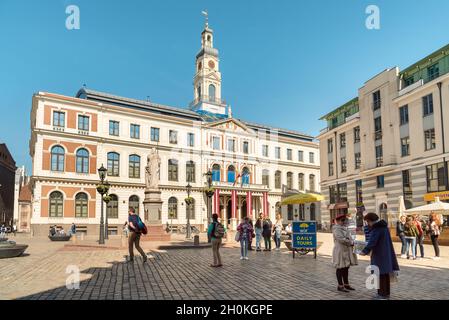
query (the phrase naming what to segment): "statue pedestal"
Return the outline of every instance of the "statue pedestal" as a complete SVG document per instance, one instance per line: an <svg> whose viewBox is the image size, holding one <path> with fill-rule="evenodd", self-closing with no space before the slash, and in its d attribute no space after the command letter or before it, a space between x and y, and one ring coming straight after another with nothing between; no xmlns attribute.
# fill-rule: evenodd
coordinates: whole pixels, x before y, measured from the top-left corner
<svg viewBox="0 0 449 320"><path fill-rule="evenodd" d="M145 215L144 218L146 225L147 223L148 234L141 237L141 240L146 241L170 241L170 234L167 234L162 224L162 220L161 216L162 208L161 191L158 189L146 189L145 192L145 198L143 202Z"/></svg>

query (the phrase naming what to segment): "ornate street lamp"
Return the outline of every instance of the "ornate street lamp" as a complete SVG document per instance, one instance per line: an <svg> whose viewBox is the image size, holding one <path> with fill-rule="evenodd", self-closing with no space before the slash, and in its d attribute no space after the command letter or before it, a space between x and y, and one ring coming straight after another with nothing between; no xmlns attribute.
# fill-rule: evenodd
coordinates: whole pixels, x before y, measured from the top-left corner
<svg viewBox="0 0 449 320"><path fill-rule="evenodd" d="M212 173L209 168L207 173L203 174L206 176L207 180L207 184L208 186L205 192L206 195L208 200L207 203L207 212L208 222L211 223L212 221L212 213L211 215L212 208L212 204L211 199L214 194L214 190L212 186ZM208 238L208 242L211 242L211 238L209 236Z"/></svg>
<svg viewBox="0 0 449 320"><path fill-rule="evenodd" d="M106 204L106 208L105 223L105 239L109 239L108 234L108 212L107 208L108 204L111 199L111 198L108 194L108 192L110 188L110 184L107 180L104 182L105 190L106 188L106 193L103 197L103 202L107 203Z"/></svg>
<svg viewBox="0 0 449 320"><path fill-rule="evenodd" d="M103 197L107 192L106 187L104 184L104 180L106 176L107 169L103 165L98 169L98 173L100 178L100 182L97 186L97 192L100 194L101 198L101 210L100 225L99 244L103 244L105 243L104 238L104 225L103 204Z"/></svg>
<svg viewBox="0 0 449 320"><path fill-rule="evenodd" d="M192 187L189 182L187 186L186 185L187 193L187 198L185 199L187 216L187 224L186 239L190 239L191 237L191 230L190 221L191 207L190 207L193 202L193 198L190 197Z"/></svg>

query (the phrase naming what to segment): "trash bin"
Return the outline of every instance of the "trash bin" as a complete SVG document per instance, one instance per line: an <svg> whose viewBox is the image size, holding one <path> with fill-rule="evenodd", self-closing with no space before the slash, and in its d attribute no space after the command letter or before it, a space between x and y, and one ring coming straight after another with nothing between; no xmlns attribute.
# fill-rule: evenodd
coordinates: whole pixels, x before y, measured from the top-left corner
<svg viewBox="0 0 449 320"><path fill-rule="evenodd" d="M194 244L195 246L199 246L199 235L195 235L194 238Z"/></svg>

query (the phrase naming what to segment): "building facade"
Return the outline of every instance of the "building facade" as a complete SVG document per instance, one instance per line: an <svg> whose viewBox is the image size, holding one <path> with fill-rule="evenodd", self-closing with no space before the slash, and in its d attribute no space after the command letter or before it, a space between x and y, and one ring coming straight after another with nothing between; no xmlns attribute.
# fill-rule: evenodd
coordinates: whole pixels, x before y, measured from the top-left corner
<svg viewBox="0 0 449 320"><path fill-rule="evenodd" d="M338 212L357 212L359 227L362 223L362 211L375 212L393 225L399 211L400 195L404 200L406 208L419 206L434 200L437 195L443 201L449 201L448 165L449 118L449 46L445 46L402 71L398 67L385 70L369 80L359 89L357 97L321 118L329 124L319 134L321 161L321 183L322 191L327 200L322 202L322 219L330 223Z"/></svg>
<svg viewBox="0 0 449 320"><path fill-rule="evenodd" d="M14 208L15 180L16 165L14 160L5 143L1 143L0 146L0 223L5 224L8 226L12 226L13 224Z"/></svg>
<svg viewBox="0 0 449 320"><path fill-rule="evenodd" d="M32 131L30 143L30 153L33 160L33 173L31 181L33 200L31 223L34 234L47 234L49 225L68 226L75 221L78 230L93 234L98 233L101 203L96 188L98 181L97 169L103 164L108 170L107 179L111 185L110 194L112 198L106 209L111 234L121 233L121 227L127 219L128 207L135 207L138 213L146 219L143 205L145 184L145 168L150 150L156 148L161 159L159 186L162 192L162 220L164 224L184 225L189 214L190 223L203 229L207 222L207 199L204 192L207 171L211 171L215 193L213 197L213 212L219 213L223 221L231 228L242 218L264 212L274 218L276 212L283 213L285 222L295 219L320 219L320 207L318 203L307 205L281 208L279 204L283 197L292 193L309 191L320 192L319 149L312 136L293 131L253 123L234 118L230 106L222 99L218 49L213 47L213 32L207 24L201 35L201 48L196 57L194 84L194 101L186 108L177 108L144 101L126 98L82 88L74 98L51 93L39 92L33 96L31 117ZM193 204L186 208L187 184L192 186Z"/></svg>

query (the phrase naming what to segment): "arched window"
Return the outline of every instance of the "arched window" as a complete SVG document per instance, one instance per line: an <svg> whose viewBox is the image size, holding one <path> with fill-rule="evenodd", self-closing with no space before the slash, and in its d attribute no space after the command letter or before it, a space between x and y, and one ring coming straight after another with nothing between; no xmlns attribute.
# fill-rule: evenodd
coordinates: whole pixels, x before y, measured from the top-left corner
<svg viewBox="0 0 449 320"><path fill-rule="evenodd" d="M269 187L269 170L265 169L262 172L262 184L268 187Z"/></svg>
<svg viewBox="0 0 449 320"><path fill-rule="evenodd" d="M214 85L212 84L210 84L209 87L209 98L211 101L215 101L216 95L216 89Z"/></svg>
<svg viewBox="0 0 449 320"><path fill-rule="evenodd" d="M64 170L64 166L65 152L63 147L59 146L54 146L51 150L51 170L54 171L58 171L63 172Z"/></svg>
<svg viewBox="0 0 449 320"><path fill-rule="evenodd" d="M304 190L304 175L303 173L299 173L298 176L298 189L300 190Z"/></svg>
<svg viewBox="0 0 449 320"><path fill-rule="evenodd" d="M109 152L107 155L107 165L108 175L111 176L119 176L120 156L118 153L114 152Z"/></svg>
<svg viewBox="0 0 449 320"><path fill-rule="evenodd" d="M292 172L288 172L287 175L287 187L288 189L292 189L293 187L293 174Z"/></svg>
<svg viewBox="0 0 449 320"><path fill-rule="evenodd" d="M139 206L140 202L139 201L139 197L137 195L133 195L129 197L129 208L134 208L137 215L139 215Z"/></svg>
<svg viewBox="0 0 449 320"><path fill-rule="evenodd" d="M201 99L201 94L202 94L201 90L201 86L199 86L198 85L197 90L198 99Z"/></svg>
<svg viewBox="0 0 449 320"><path fill-rule="evenodd" d="M49 199L50 204L49 217L62 217L63 215L63 195L60 191L55 191L50 194Z"/></svg>
<svg viewBox="0 0 449 320"><path fill-rule="evenodd" d="M88 197L86 193L78 193L75 198L75 217L80 218L87 218L88 216Z"/></svg>
<svg viewBox="0 0 449 320"><path fill-rule="evenodd" d="M220 180L220 165L216 164L214 164L212 168L212 181L215 181L219 182Z"/></svg>
<svg viewBox="0 0 449 320"><path fill-rule="evenodd" d="M186 205L186 218L193 220L195 219L195 201L192 197L192 203L190 205Z"/></svg>
<svg viewBox="0 0 449 320"><path fill-rule="evenodd" d="M140 156L136 155L130 155L129 158L129 177L132 178L140 178L140 163L141 159Z"/></svg>
<svg viewBox="0 0 449 320"><path fill-rule="evenodd" d="M280 189L281 187L281 170L280 172L279 170L275 172L275 187L276 189Z"/></svg>
<svg viewBox="0 0 449 320"><path fill-rule="evenodd" d="M309 190L312 192L316 191L315 190L315 175L311 174L309 176Z"/></svg>
<svg viewBox="0 0 449 320"><path fill-rule="evenodd" d="M315 221L316 219L316 207L315 203L312 203L310 206L310 219L311 221Z"/></svg>
<svg viewBox="0 0 449 320"><path fill-rule="evenodd" d="M178 181L178 161L173 159L169 159L171 160L168 160L168 180L171 181Z"/></svg>
<svg viewBox="0 0 449 320"><path fill-rule="evenodd" d="M110 218L114 219L118 218L118 198L116 195L112 194L110 195L111 199L110 201L107 205L106 210L108 218Z"/></svg>
<svg viewBox="0 0 449 320"><path fill-rule="evenodd" d="M170 197L168 201L168 218L171 219L177 219L177 198L173 197Z"/></svg>
<svg viewBox="0 0 449 320"><path fill-rule="evenodd" d="M79 149L76 153L76 172L79 173L88 173L89 171L89 153L86 149L82 148L84 149Z"/></svg>
<svg viewBox="0 0 449 320"><path fill-rule="evenodd" d="M227 175L227 179L228 177L227 181L233 183L235 182L235 167L232 165L231 164L228 168Z"/></svg>
<svg viewBox="0 0 449 320"><path fill-rule="evenodd" d="M248 168L246 167L244 167L242 171L242 184L249 184L250 182L250 173Z"/></svg>
<svg viewBox="0 0 449 320"><path fill-rule="evenodd" d="M186 164L186 181L189 182L195 182L195 162L191 161L187 161Z"/></svg>

